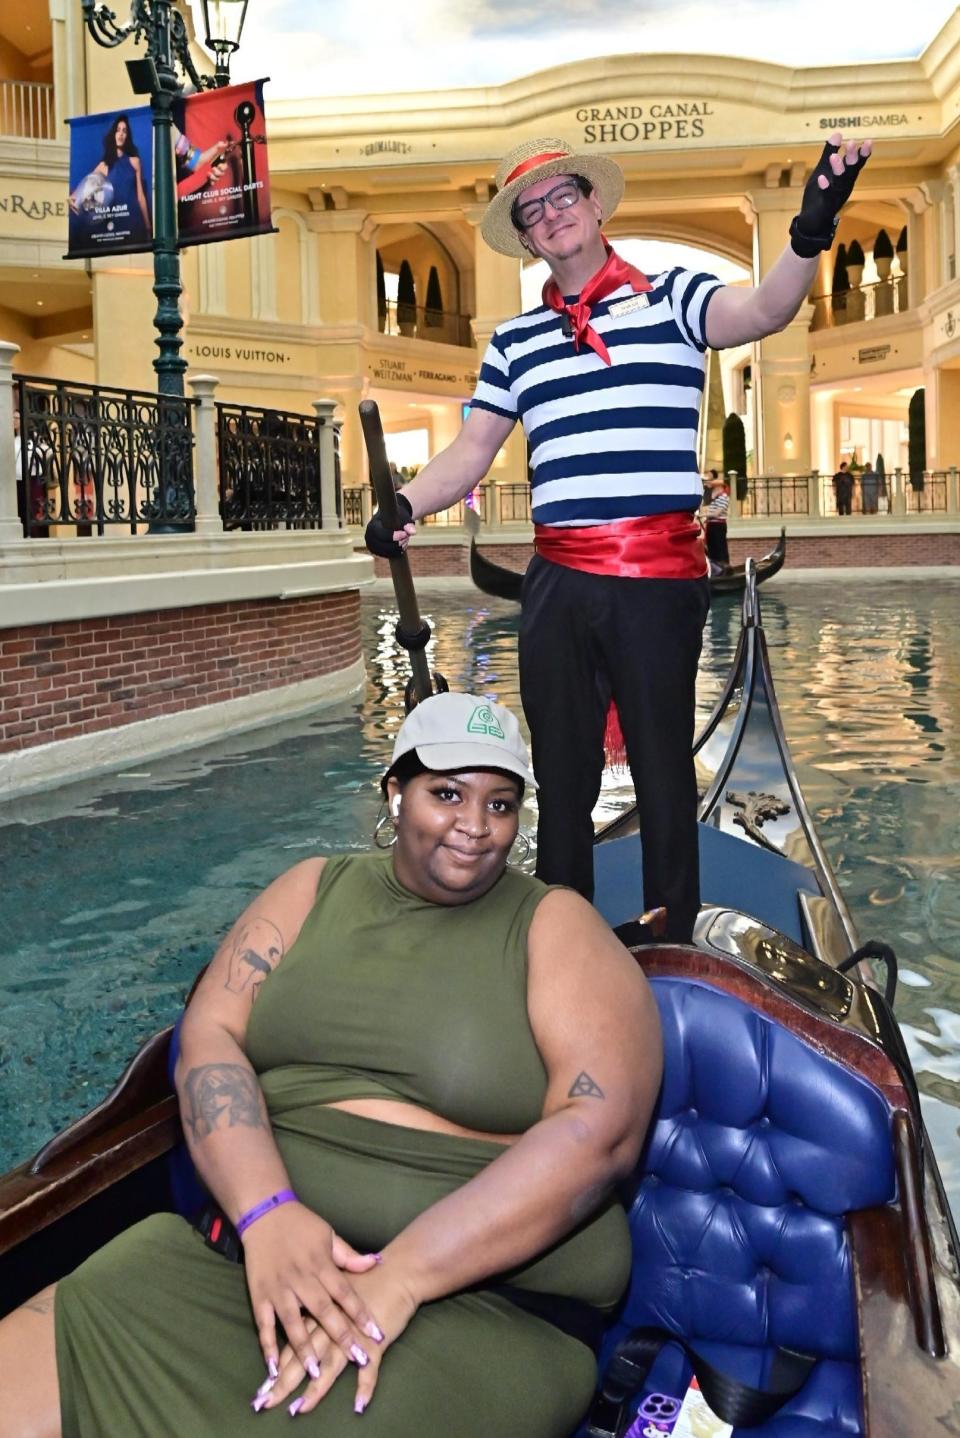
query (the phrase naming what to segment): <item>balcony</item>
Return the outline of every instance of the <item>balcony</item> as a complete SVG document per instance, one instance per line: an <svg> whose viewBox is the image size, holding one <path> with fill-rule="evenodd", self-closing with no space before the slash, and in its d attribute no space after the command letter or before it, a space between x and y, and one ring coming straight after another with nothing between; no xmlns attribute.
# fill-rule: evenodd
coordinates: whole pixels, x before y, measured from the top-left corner
<svg viewBox="0 0 960 1438"><path fill-rule="evenodd" d="M432 342L470 348L473 344L470 316L432 309L422 306L399 305L393 301L387 301L385 308L381 308L379 315L379 328L383 334L413 337Z"/></svg>
<svg viewBox="0 0 960 1438"><path fill-rule="evenodd" d="M810 327L811 331L818 331L858 322L882 318L902 313L908 308L908 278L902 273L871 284L859 286L832 294L813 297L813 314Z"/></svg>
<svg viewBox="0 0 960 1438"><path fill-rule="evenodd" d="M52 83L40 83L15 80L0 80L0 136L39 140L52 140L56 138L55 126L54 87Z"/></svg>

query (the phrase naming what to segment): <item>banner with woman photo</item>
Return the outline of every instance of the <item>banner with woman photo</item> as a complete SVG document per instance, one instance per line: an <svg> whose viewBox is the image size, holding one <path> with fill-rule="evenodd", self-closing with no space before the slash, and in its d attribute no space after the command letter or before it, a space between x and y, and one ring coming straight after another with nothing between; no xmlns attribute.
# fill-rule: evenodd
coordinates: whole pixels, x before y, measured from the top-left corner
<svg viewBox="0 0 960 1438"><path fill-rule="evenodd" d="M83 258L108 254L148 251L152 248L152 138L150 107L140 107L69 119L70 142L68 258Z"/></svg>
<svg viewBox="0 0 960 1438"><path fill-rule="evenodd" d="M181 246L249 236L272 232L268 159L262 94L264 79L180 97L174 104L178 231Z"/></svg>

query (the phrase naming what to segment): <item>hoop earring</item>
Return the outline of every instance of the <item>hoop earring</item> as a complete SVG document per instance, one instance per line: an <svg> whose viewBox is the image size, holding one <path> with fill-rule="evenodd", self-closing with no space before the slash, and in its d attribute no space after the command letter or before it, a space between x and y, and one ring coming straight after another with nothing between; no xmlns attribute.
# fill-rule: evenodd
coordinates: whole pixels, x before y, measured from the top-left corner
<svg viewBox="0 0 960 1438"><path fill-rule="evenodd" d="M507 860L508 867L521 867L529 858L531 851L531 844L528 836L523 830L519 830ZM515 855L514 851L518 847L523 851Z"/></svg>
<svg viewBox="0 0 960 1438"><path fill-rule="evenodd" d="M376 848L383 850L387 850L395 844L398 836L396 823L394 817L388 813L384 813L378 820L373 833L373 841Z"/></svg>

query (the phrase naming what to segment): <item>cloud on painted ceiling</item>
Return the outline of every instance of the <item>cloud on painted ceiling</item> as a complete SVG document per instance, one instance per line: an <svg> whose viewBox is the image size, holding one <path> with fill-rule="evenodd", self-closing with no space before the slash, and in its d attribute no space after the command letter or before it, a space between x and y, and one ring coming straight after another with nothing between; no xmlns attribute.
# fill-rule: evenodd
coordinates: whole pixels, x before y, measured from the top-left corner
<svg viewBox="0 0 960 1438"><path fill-rule="evenodd" d="M424 91L495 85L575 60L627 53L730 54L803 67L918 56L955 8L948 0L912 0L908 7L890 0L875 0L869 11L870 24L837 24L836 0L809 0L801 9L791 0L647 0L555 0L547 10L540 0L405 0L353 0L349 7L338 0L257 0L249 6L241 51L233 66L236 78L271 74L270 96L301 97Z"/></svg>

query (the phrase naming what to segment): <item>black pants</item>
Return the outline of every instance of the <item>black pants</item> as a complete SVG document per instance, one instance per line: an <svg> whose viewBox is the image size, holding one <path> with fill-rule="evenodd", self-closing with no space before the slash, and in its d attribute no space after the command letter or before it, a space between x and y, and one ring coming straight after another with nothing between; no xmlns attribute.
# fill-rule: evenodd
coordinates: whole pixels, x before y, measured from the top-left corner
<svg viewBox="0 0 960 1438"><path fill-rule="evenodd" d="M706 550L708 558L715 563L723 565L730 565L727 537L727 521L706 521L705 532Z"/></svg>
<svg viewBox="0 0 960 1438"><path fill-rule="evenodd" d="M708 580L633 580L584 573L534 557L525 575L519 649L521 699L531 733L533 766L540 786L537 873L545 882L570 885L590 900L593 895L593 810L600 792L606 710L611 694L617 703L638 805L643 852L644 907L666 906L668 913L667 938L688 942L699 907L699 870L696 819L697 792L692 752L695 718L695 681L709 599Z"/></svg>

